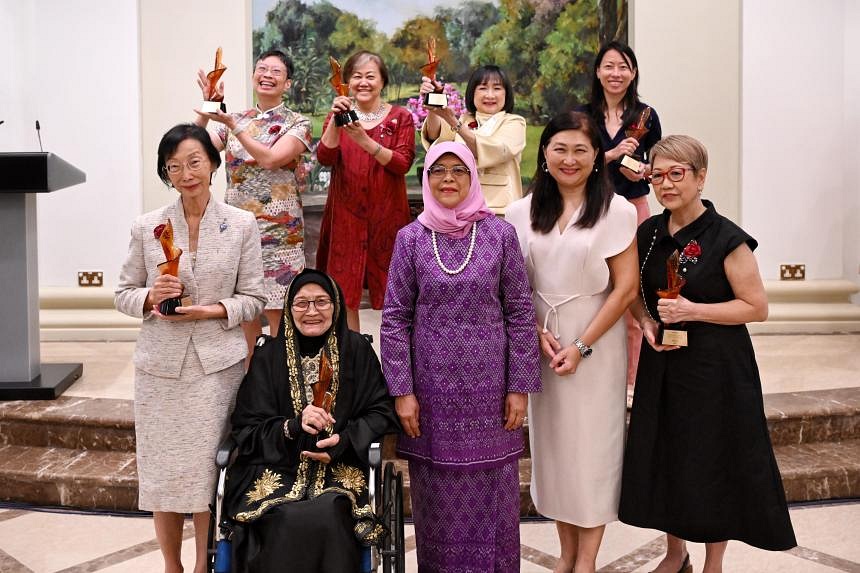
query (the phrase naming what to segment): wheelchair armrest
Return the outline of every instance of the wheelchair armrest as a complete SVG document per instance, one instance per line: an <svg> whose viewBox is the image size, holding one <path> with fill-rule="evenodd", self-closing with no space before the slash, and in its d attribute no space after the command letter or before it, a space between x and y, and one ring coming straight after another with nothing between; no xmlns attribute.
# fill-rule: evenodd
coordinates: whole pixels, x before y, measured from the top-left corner
<svg viewBox="0 0 860 573"><path fill-rule="evenodd" d="M368 457L369 465L374 468L378 468L381 467L382 459L382 446L380 442L374 442L369 446L368 453Z"/></svg>
<svg viewBox="0 0 860 573"><path fill-rule="evenodd" d="M227 467L229 463L231 455L237 445L232 436L228 435L219 445L217 450L215 459L216 465L219 469L223 469Z"/></svg>

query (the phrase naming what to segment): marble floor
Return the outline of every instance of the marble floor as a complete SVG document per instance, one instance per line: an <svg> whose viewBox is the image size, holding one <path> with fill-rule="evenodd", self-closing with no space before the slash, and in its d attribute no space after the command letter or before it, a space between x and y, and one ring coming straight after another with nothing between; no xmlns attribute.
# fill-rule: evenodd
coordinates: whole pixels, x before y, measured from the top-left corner
<svg viewBox="0 0 860 573"><path fill-rule="evenodd" d="M4 573L124 573L161 572L162 563L150 518L138 516L115 516L12 508L0 509L0 570ZM724 562L726 572L765 573L860 573L860 502L828 505L795 507L790 510L799 545L793 550L778 553L763 551L738 542L730 543ZM656 531L639 529L613 522L607 528L598 559L600 573L639 573L651 571L658 563L664 547L663 535ZM558 544L553 523L544 521L528 521L521 524L521 572L538 573L551 571L558 553ZM188 522L183 547L183 559L189 572L193 563L194 549L191 526ZM412 526L407 526L407 572L417 572ZM704 546L690 543L689 550L696 571L700 571L704 558Z"/></svg>
<svg viewBox="0 0 860 573"><path fill-rule="evenodd" d="M161 559L149 516L92 514L0 505L0 573L161 572ZM860 573L860 500L842 503L796 506L790 510L800 547L787 552L775 553L759 550L737 542L731 543L725 559L725 571L762 572L845 572ZM860 386L860 334L850 335L763 335L753 336L765 393ZM45 342L41 347L43 362L84 362L84 376L67 391L65 395L131 399L133 392L132 342ZM608 525L598 561L600 572L648 572L659 562L664 540L658 532L615 523ZM553 523L544 521L524 521L521 526L522 559L520 568L525 572L551 572L559 549ZM362 311L363 330L378 336L378 312ZM413 532L407 526L407 571L417 571ZM193 541L189 523L183 548L188 571L192 567ZM689 547L696 572L701 570L705 548L694 544Z"/></svg>

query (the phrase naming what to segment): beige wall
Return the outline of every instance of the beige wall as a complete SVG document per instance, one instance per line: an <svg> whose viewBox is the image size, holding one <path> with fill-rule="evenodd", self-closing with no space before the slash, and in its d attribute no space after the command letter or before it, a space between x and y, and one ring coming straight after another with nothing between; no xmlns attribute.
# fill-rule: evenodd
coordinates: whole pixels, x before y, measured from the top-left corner
<svg viewBox="0 0 860 573"><path fill-rule="evenodd" d="M660 117L664 135L683 133L696 137L708 148L710 169L705 191L705 197L713 200L719 212L741 223L740 203L741 47L741 17L740 0L630 0L630 43L636 53L641 73L639 90L643 100L654 106ZM652 199L652 212L660 208Z"/></svg>
<svg viewBox="0 0 860 573"><path fill-rule="evenodd" d="M175 198L175 193L164 186L155 173L157 145L164 132L176 123L192 121L194 117L193 109L198 106L202 98L196 82L196 73L199 68L210 70L214 62L215 49L220 45L223 49L223 60L228 69L224 74L225 100L230 110L246 109L251 103L250 75L252 70L250 21L252 0L140 0L139 5L141 68L141 129L143 212L162 206ZM217 198L222 199L225 185L223 165L218 173L213 191Z"/></svg>

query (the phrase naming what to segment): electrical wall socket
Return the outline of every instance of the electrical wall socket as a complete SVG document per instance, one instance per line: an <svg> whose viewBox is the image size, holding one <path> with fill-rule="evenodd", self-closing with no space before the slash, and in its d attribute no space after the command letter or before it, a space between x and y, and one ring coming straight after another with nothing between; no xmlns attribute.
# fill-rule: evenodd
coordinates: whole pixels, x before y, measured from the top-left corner
<svg viewBox="0 0 860 573"><path fill-rule="evenodd" d="M99 287L103 286L103 271L78 271L78 285L82 287Z"/></svg>
<svg viewBox="0 0 860 573"><path fill-rule="evenodd" d="M805 280L805 264L780 264L780 280Z"/></svg>

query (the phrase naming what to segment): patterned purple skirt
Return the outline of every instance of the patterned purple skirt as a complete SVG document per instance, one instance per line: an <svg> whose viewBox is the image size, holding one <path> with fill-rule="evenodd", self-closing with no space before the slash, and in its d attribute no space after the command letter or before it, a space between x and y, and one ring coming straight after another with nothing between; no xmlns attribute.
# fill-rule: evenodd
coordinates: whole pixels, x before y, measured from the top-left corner
<svg viewBox="0 0 860 573"><path fill-rule="evenodd" d="M409 469L413 514L415 526L418 568L420 573L507 573L520 571L519 508L520 510L518 463L514 460L496 468L479 470L468 470L434 467L427 463L409 460Z"/></svg>

